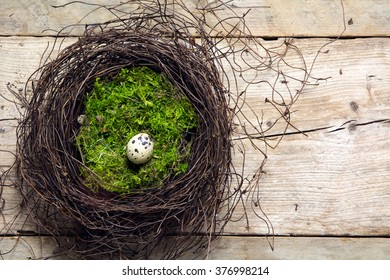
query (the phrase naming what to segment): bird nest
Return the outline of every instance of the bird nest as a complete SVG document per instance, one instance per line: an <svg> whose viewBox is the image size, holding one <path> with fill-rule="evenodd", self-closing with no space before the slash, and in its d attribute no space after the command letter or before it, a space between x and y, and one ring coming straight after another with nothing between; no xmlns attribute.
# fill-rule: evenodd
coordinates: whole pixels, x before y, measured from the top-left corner
<svg viewBox="0 0 390 280"><path fill-rule="evenodd" d="M243 172L236 170L232 163L233 140L233 133L237 127L244 127L243 122L236 118L246 119L241 110L245 103L245 89L239 91L235 83L245 70L235 66L228 56L239 57L250 52L247 46L249 39L239 40L216 36L214 28L205 24L206 18L222 7L229 8L217 0L215 5L198 10L199 14L195 15L180 0L170 4L161 4L157 1L133 1L139 6L131 12L119 13L121 5L114 7L96 6L117 15L112 21L88 25L77 41L64 48L55 59L46 63L38 70L32 94L25 100L26 108L17 130L17 146L16 161L18 180L16 184L21 191L35 221L45 233L56 237L61 247L73 258L122 258L126 259L147 258L155 251L161 258L175 258L190 250L209 248L210 241L219 236L230 219L237 204L243 202L243 195L256 189L265 159L259 161L255 174L248 179ZM191 137L192 144L186 173L171 177L163 182L163 187L141 189L134 193L118 194L100 188L96 193L86 186L86 180L80 171L87 167L75 141L81 127L78 119L84 112L84 101L97 78L110 79L116 75L124 68L131 68L137 66L146 66L165 75L175 88L185 95L197 112L198 122L195 132ZM253 124L246 122L245 127L241 132L248 139L259 139L263 137L260 121ZM270 67L275 57L267 51L265 57L256 60L259 64L249 68L257 73ZM244 37L239 26L219 19L218 24L228 34L233 31ZM243 17L235 15L230 22L234 19L246 26ZM97 175L91 174L97 186L103 184ZM287 110L281 113L280 119L287 120L289 115ZM273 106L289 107L292 103L284 102ZM239 50L234 47L235 43L244 45ZM254 207L260 206L255 198Z"/></svg>

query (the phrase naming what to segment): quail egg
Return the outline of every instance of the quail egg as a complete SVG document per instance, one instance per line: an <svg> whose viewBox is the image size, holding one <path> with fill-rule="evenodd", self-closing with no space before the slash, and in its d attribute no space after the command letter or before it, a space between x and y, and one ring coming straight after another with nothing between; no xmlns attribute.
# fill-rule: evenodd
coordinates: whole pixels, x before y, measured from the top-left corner
<svg viewBox="0 0 390 280"><path fill-rule="evenodd" d="M137 164L143 164L150 160L152 158L154 145L153 141L152 141L150 136L146 133L139 133L130 139L126 146L126 153L128 158L132 163Z"/></svg>

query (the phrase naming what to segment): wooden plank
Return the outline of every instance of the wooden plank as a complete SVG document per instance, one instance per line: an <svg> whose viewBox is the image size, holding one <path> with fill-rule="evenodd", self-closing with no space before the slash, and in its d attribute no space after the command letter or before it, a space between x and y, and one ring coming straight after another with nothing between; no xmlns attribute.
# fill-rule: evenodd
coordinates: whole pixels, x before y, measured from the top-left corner
<svg viewBox="0 0 390 280"><path fill-rule="evenodd" d="M245 18L245 23L254 35L262 37L336 37L342 34L344 27L344 22L347 28L342 36L360 37L365 36L388 36L390 33L389 20L388 15L390 11L389 0L369 1L364 1L360 0L356 1L342 1L328 0L319 2L314 0L304 1L278 1L236 0L229 3L230 7L232 11L226 8L220 12L221 18L228 18L233 13L241 15L249 11Z"/></svg>
<svg viewBox="0 0 390 280"><path fill-rule="evenodd" d="M15 158L14 153L16 148L15 144L11 145L0 145L0 157L1 159L0 164L0 168L1 172L2 172L6 170L12 165L13 165L15 161ZM1 138L0 140L1 142Z"/></svg>
<svg viewBox="0 0 390 280"><path fill-rule="evenodd" d="M23 232L39 232L36 224L32 220L29 216L29 210L21 206L22 198L19 191L12 187L11 183L8 179L5 183L6 186L3 187L0 194L1 197L0 202L0 235L17 235Z"/></svg>
<svg viewBox="0 0 390 280"><path fill-rule="evenodd" d="M328 40L304 40L294 39L288 43L299 47L305 62L303 62L294 50L290 49L283 58L285 62L297 67L304 67L304 64L309 69L316 58L315 64L311 74L314 78L322 79L326 81L318 81L319 86L307 85L305 89L293 107L291 116L293 124L302 130L331 126L340 126L347 121L354 120L361 123L389 118L390 112L388 99L389 89L390 68L389 53L390 39L383 39L367 39L339 40L325 47L320 55L316 57L318 50L326 43L332 42ZM273 116L269 112L274 111L273 106L264 102L265 97L271 99L269 86L261 84L249 87L246 96L250 101L251 107L256 112L263 110L265 114L264 121L273 123L279 115ZM295 82L290 78L281 77L275 84L275 88L281 92L281 96L288 102L290 91L293 95L301 86L300 80L304 79L304 71L297 71L281 65L277 70L287 76L291 75L300 81ZM258 80L274 81L276 74L271 71L264 71ZM256 62L248 58L248 63ZM276 98L280 103L282 98ZM280 40L274 44L281 44ZM288 84L283 83L286 79Z"/></svg>
<svg viewBox="0 0 390 280"><path fill-rule="evenodd" d="M388 205L390 201L389 184L390 172L389 146L390 142L388 138L390 126L389 123L363 126L351 132L347 129L334 133L329 131L308 134L308 137L301 135L293 135L286 137L276 149L268 151L268 158L260 184L259 194L261 206L267 217L257 208L257 214L270 221L276 234L307 235L319 235L368 236L383 235L388 236L390 231L390 218ZM239 222L228 224L225 231L233 233L239 232L251 234L268 233L267 224L259 219L249 211L249 230L244 219ZM248 163L246 167L249 178L254 172L257 155L247 148ZM236 210L236 217L242 216L244 206L248 209L250 204L246 203Z"/></svg>
<svg viewBox="0 0 390 280"><path fill-rule="evenodd" d="M377 260L390 259L390 238L357 238L299 237L275 237L274 242L275 248L273 252L269 247L268 240L264 237L234 237L226 236L221 238L212 244L213 248L207 259L225 260L301 260L309 259L314 260ZM67 259L67 255L56 255L60 252L56 242L53 238L47 237L25 236L17 237L6 237L1 240L1 251L3 259L8 260L20 260L46 258L63 259ZM180 258L183 259L194 259L194 253L188 252ZM151 259L158 259L158 255L154 255ZM204 254L197 257L201 259L205 257Z"/></svg>
<svg viewBox="0 0 390 280"><path fill-rule="evenodd" d="M261 205L271 222L277 235L328 235L385 236L389 235L390 217L387 209L390 202L389 183L390 179L389 136L390 123L385 121L389 119L390 113L390 63L389 59L390 39L379 38L373 39L340 40L328 46L318 59L312 74L318 77L331 77L317 86L309 87L304 91L293 108L292 123L301 130L307 130L330 127L322 130L308 132L307 136L300 134L287 135L276 149L267 148L268 160L261 180L259 192ZM22 86L25 80L38 67L41 55L49 44L53 44L54 38L30 38L10 37L0 39L0 53L3 65L0 75L0 93L12 98L6 87L8 82ZM246 99L254 111L263 115L263 124L272 123L278 115L270 104L264 102L265 97L270 98L270 89L261 85L249 87ZM245 218L228 225L226 232L230 234L266 234L268 230L267 225L254 215L249 215L250 226L248 231ZM300 48L309 65L320 46L330 41L325 39L303 39L292 42ZM252 177L263 156L252 147L248 141L244 141L246 156L245 174ZM0 118L12 116L17 116L14 104L2 100L5 110L0 110ZM12 128L10 125L8 133L0 136L10 149L14 149ZM286 57L293 65L301 62L300 57L292 52ZM283 123L269 130L268 135L283 133ZM272 82L275 78L272 71L264 71L261 78ZM272 42L261 41L267 47L281 45L280 41ZM242 217L244 209L240 205L234 218ZM6 166L10 162L0 157L0 166ZM244 113L250 116L250 107L243 107ZM251 209L251 198L244 205L247 209ZM236 153L234 160L240 165L240 155ZM269 144L277 143L271 138L267 138ZM289 128L288 133L294 133L295 129ZM353 100L358 107L350 105ZM290 90L295 91L291 83ZM281 91L287 97L289 93ZM20 229L20 224L14 228ZM262 215L258 209L257 214Z"/></svg>
<svg viewBox="0 0 390 280"><path fill-rule="evenodd" d="M227 2L226 6L218 10L217 16L223 19L228 18L235 14L240 16L247 13L244 20L254 36L265 37L337 37L343 32L344 20L347 27L344 36L358 37L369 36L390 36L389 16L390 10L389 0L356 1L348 0L341 1L335 0L322 1L320 5L317 0L300 0L287 2L282 0L273 1L261 0L235 0ZM105 21L113 18L113 10L99 9L94 5L84 5L76 0L74 4L58 8L52 7L63 5L71 1L65 0L48 1L42 0L22 0L17 1L2 1L0 12L0 35L15 35L32 36L53 35L68 25L77 23L88 24ZM191 12L197 13L196 7L201 8L213 6L215 1L211 0L184 1ZM210 13L207 17L207 23L211 26L216 26L217 20ZM123 5L120 10L125 11L132 10L139 5ZM85 1L99 5L108 3L104 0ZM73 30L75 36L83 32L84 26ZM115 0L110 2L109 6L113 6L123 1ZM216 31L224 33L222 26L217 26ZM228 24L236 24L240 21L229 20ZM117 15L122 15L121 11L116 11ZM345 14L345 21L343 17L343 7ZM181 11L176 7L176 11Z"/></svg>
<svg viewBox="0 0 390 280"><path fill-rule="evenodd" d="M93 23L97 20L103 22L112 18L113 14L105 9L97 9L97 6L77 3L66 8L54 8L53 6L60 6L72 1L63 0L57 1L43 1L45 0L31 1L20 0L18 1L2 1L1 5L2 7L0 14L0 35L11 35L38 36L53 35L57 33L67 26L80 23ZM89 2L98 5L107 4L106 0L97 0ZM82 34L84 27L74 29L75 34ZM122 1L114 0L109 3L114 6L118 4ZM93 16L87 16L93 11Z"/></svg>
<svg viewBox="0 0 390 280"><path fill-rule="evenodd" d="M58 249L57 244L54 238L49 237L29 236L14 236L10 237L0 237L0 259L7 260L20 260L43 259L55 255ZM52 257L56 259L61 259L61 257Z"/></svg>
<svg viewBox="0 0 390 280"><path fill-rule="evenodd" d="M298 238L288 237L276 237L274 241L275 248L273 252L268 245L268 240L264 237L222 237L216 248L211 254L210 259L253 259L286 260L309 259L313 260L317 259L321 260L330 259L347 259L351 260L366 259L390 259L390 239L386 238L329 238L323 237L319 238L311 237L302 237Z"/></svg>

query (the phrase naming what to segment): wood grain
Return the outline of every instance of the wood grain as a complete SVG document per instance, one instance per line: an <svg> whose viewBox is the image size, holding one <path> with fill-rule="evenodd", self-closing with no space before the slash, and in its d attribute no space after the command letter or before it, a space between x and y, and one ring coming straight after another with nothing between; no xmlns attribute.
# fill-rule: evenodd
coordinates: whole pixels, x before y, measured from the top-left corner
<svg viewBox="0 0 390 280"><path fill-rule="evenodd" d="M9 186L3 188L1 196L4 200L0 201L0 234L7 235L18 235L24 232L39 233L38 229L36 225L29 216L29 213L27 208L21 206L22 198L18 190L12 187L9 181L4 183Z"/></svg>
<svg viewBox="0 0 390 280"><path fill-rule="evenodd" d="M375 238L371 239L357 238L301 237L279 237L275 238L274 243L275 247L274 252L268 247L268 240L264 237L223 237L216 246L215 250L211 252L210 259L234 259L239 260L243 259L284 260L324 260L329 259L333 260L338 259L350 260L371 259L389 259L390 253L390 239L382 238Z"/></svg>
<svg viewBox="0 0 390 280"><path fill-rule="evenodd" d="M235 0L228 2L227 6L217 13L218 17L224 19L236 15L246 14L245 21L253 35L263 37L337 37L343 32L344 22L347 28L343 36L351 37L380 36L390 36L390 27L389 22L390 6L388 0L365 1L361 0L356 1L348 0L330 0L322 1L320 5L316 0L285 1L281 0L274 1L262 0ZM1 0L0 19L0 35L46 36L54 35L68 25L80 22L81 26L73 29L73 35L79 35L83 32L85 25L109 20L114 17L113 12L106 9L99 9L97 5L108 4L106 0L85 1L96 5L81 5L78 0L74 5L62 6L71 1L65 0L23 0L13 1ZM198 13L197 8L212 6L214 1L210 0L193 0L184 1L191 12ZM207 15L207 21L210 26L216 26L217 20L213 15ZM123 5L120 9L126 11L132 10L138 5ZM114 0L109 3L109 7L125 1ZM215 31L224 33L223 28L217 27ZM230 20L229 24L239 23L238 19L236 23ZM117 11L118 16L123 14Z"/></svg>
<svg viewBox="0 0 390 280"><path fill-rule="evenodd" d="M293 237L276 237L274 241L275 247L274 252L269 248L268 240L264 237L237 237L225 236L216 241L212 246L212 250L208 256L210 260L306 260L385 260L390 259L390 239L382 238L357 238ZM17 260L54 258L55 259L67 259L66 255L61 255L56 242L53 238L49 237L23 236L7 237L0 240L2 245L0 253L10 252L2 256L3 259L8 260L17 259ZM189 252L180 258L183 259L203 259L206 255L194 255L193 252ZM158 259L158 255L153 255L150 259Z"/></svg>

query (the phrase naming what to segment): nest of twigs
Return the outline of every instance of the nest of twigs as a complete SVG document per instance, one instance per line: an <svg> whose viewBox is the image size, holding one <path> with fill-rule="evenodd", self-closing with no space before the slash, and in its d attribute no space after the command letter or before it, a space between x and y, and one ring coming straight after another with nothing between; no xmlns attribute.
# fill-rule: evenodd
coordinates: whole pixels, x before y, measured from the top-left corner
<svg viewBox="0 0 390 280"><path fill-rule="evenodd" d="M22 121L18 129L18 170L24 189L32 190L49 205L69 219L73 226L68 229L77 239L70 252L78 258L107 257L124 258L145 257L160 243L162 238L173 234L180 237L165 256L170 258L181 253L184 249L201 243L193 241L198 235L206 233L210 236L216 232L217 220L216 215L224 198L231 160L231 116L229 112L225 88L221 82L220 73L214 62L215 58L203 30L196 28L205 38L202 45L196 43L190 33L188 23L171 19L168 14L156 19L156 13L149 12L138 20L133 18L114 27L115 21L108 24L91 26L77 42L64 49L57 58L43 66L39 71L39 76ZM165 182L163 188L150 188L126 195L117 195L101 189L96 193L91 192L79 172L84 164L75 142L80 126L77 120L83 113L83 102L97 77L104 78L115 76L122 68L130 68L135 66L147 66L158 72L163 72L173 85L186 95L198 114L199 123L193 137L188 171ZM56 235L65 230L60 221L55 222L42 219L47 209L34 205L33 211L36 220ZM96 177L96 184L100 183Z"/></svg>

